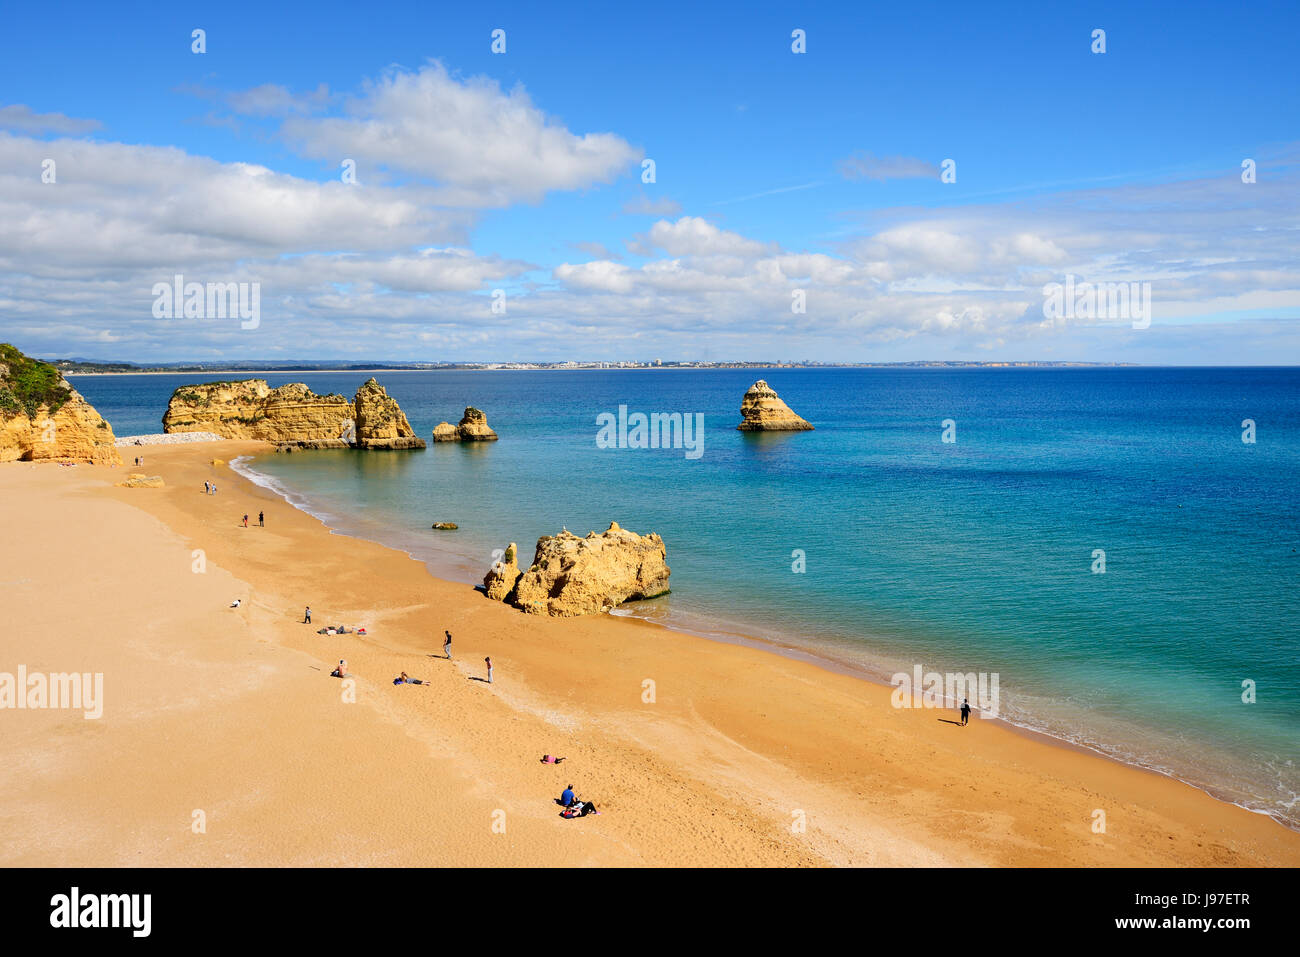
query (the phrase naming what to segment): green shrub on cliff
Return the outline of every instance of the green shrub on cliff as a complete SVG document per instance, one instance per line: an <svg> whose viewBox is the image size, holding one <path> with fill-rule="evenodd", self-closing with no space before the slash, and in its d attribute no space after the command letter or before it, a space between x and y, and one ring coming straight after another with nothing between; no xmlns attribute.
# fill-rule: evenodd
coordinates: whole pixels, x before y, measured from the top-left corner
<svg viewBox="0 0 1300 957"><path fill-rule="evenodd" d="M53 365L26 356L10 344L0 343L0 409L13 415L22 410L29 418L34 418L42 405L47 407L47 414L52 415L71 398L71 390L63 383L62 376Z"/></svg>

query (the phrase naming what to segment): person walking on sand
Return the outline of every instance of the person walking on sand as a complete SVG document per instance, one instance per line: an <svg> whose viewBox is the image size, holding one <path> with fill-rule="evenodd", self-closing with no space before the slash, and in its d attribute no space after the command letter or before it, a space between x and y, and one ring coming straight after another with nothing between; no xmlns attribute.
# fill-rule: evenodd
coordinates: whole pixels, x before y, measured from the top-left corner
<svg viewBox="0 0 1300 957"><path fill-rule="evenodd" d="M966 726L968 722L971 711L968 699L964 698L961 708L961 725Z"/></svg>
<svg viewBox="0 0 1300 957"><path fill-rule="evenodd" d="M487 683L493 683L493 666L490 657L485 657L485 660L487 668Z"/></svg>
<svg viewBox="0 0 1300 957"><path fill-rule="evenodd" d="M259 523L259 527L264 527L264 512L259 511L258 519Z"/></svg>
<svg viewBox="0 0 1300 957"><path fill-rule="evenodd" d="M248 515L244 513L243 520L243 527L246 528L248 527Z"/></svg>
<svg viewBox="0 0 1300 957"><path fill-rule="evenodd" d="M312 623L311 612L310 606L305 606L304 618L303 623L310 624Z"/></svg>
<svg viewBox="0 0 1300 957"><path fill-rule="evenodd" d="M444 630L445 637L443 647L444 655L448 660L452 660L451 649L452 637L449 630Z"/></svg>

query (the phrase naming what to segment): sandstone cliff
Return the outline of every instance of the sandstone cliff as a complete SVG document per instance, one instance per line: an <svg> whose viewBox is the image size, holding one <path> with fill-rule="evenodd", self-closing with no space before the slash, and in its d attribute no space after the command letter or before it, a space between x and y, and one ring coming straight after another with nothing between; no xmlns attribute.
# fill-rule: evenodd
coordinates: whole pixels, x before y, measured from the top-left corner
<svg viewBox="0 0 1300 957"><path fill-rule="evenodd" d="M29 358L10 345L0 343L0 461L66 461L119 466L122 462L111 427L81 395L50 364Z"/></svg>
<svg viewBox="0 0 1300 957"><path fill-rule="evenodd" d="M484 581L489 597L507 601L527 613L568 617L604 611L627 601L651 598L668 591L670 570L666 563L666 547L658 534L639 535L612 523L606 531L581 538L565 530L558 535L539 538L532 566L520 576L514 562L513 543L506 559L492 567Z"/></svg>
<svg viewBox="0 0 1300 957"><path fill-rule="evenodd" d="M742 400L741 412L743 421L737 428L743 431L793 431L814 430L813 426L790 409L765 380L758 380L748 390Z"/></svg>
<svg viewBox="0 0 1300 957"><path fill-rule="evenodd" d="M271 389L263 379L185 385L174 392L163 420L164 432L213 432L225 438L275 442L283 448L337 448L388 449L425 448L425 442L416 435L395 400L372 378L363 385L351 402L340 394L316 395L303 383L293 383Z"/></svg>
<svg viewBox="0 0 1300 957"><path fill-rule="evenodd" d="M434 429L432 435L434 442L473 441L495 441L499 436L488 426L485 414L477 408L467 407L462 418L456 427L445 421L438 424Z"/></svg>

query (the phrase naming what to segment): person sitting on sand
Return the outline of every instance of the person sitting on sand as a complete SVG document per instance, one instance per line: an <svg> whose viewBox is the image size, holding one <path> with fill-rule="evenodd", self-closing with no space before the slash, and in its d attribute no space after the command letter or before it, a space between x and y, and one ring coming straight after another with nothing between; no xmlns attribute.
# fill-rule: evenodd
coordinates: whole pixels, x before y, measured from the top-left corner
<svg viewBox="0 0 1300 957"><path fill-rule="evenodd" d="M572 784L569 784L562 793L559 802L562 806L567 808L573 805L576 799L574 793Z"/></svg>
<svg viewBox="0 0 1300 957"><path fill-rule="evenodd" d="M331 676L340 678L351 677L347 673L346 669L347 667L346 661L341 659L335 670L331 672Z"/></svg>
<svg viewBox="0 0 1300 957"><path fill-rule="evenodd" d="M566 759L563 757L554 757L548 754L543 756L540 763L557 764Z"/></svg>
<svg viewBox="0 0 1300 957"><path fill-rule="evenodd" d="M242 599L236 599L231 603L230 608L239 608L241 605Z"/></svg>

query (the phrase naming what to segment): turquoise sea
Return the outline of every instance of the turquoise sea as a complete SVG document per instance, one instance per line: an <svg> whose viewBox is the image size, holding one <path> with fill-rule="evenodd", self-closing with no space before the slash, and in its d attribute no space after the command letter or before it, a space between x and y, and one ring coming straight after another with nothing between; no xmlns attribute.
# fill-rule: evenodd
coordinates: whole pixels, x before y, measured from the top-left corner
<svg viewBox="0 0 1300 957"><path fill-rule="evenodd" d="M246 464L258 478L342 532L391 544L422 558L437 575L477 582L505 543L517 541L525 564L537 538L565 527L580 534L616 522L664 537L672 570L672 594L620 610L708 636L744 635L805 651L880 676L911 670L998 673L1003 718L1179 778L1300 828L1300 600L1300 371L1288 368L842 369L384 372L377 376L425 439L438 421L456 422L467 404L482 408L502 439L489 444L431 446L423 452L268 454ZM157 432L171 391L182 384L230 375L72 376L119 435ZM703 454L693 459L682 449L599 448L597 415L628 412L703 414ZM742 393L761 377L817 429L812 433L756 435L736 432ZM294 381L351 396L367 373L267 374L272 386ZM435 520L459 523L454 534L429 530ZM940 441L946 419L955 422L956 442ZM1255 422L1256 442L1241 441L1247 418ZM1255 701L1243 701L1243 682L1253 682ZM1095 573L1097 549L1105 551L1105 573Z"/></svg>

